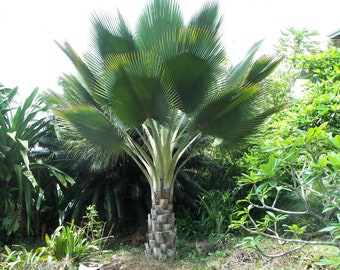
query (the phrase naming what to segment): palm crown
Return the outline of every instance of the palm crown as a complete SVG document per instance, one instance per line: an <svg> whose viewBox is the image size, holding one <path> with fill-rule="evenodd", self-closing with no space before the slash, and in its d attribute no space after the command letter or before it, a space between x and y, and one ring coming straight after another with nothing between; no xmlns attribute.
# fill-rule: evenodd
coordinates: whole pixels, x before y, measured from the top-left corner
<svg viewBox="0 0 340 270"><path fill-rule="evenodd" d="M93 26L93 37L92 50L81 59L67 42L59 45L77 68L79 76L63 75L64 96L53 94L57 103L56 112L78 141L85 142L89 149L102 149L103 152L117 154L124 152L131 156L146 176L151 188L153 207L166 200L172 205L173 185L178 171L186 160L179 161L186 149L203 134L219 138L229 145L237 144L253 133L260 124L281 107L265 108L266 87L260 82L270 74L280 61L278 57L264 57L254 60L255 54L262 42L255 43L243 61L229 70L225 67L226 57L219 35L220 20L217 4L207 4L185 26L178 4L171 0L154 0L144 11L140 17L135 35L131 33L120 13L115 19L106 14L97 14L92 17ZM154 244L150 242L148 252L157 257L162 257L164 252L151 251ZM138 134L143 143L134 140L134 134ZM155 237L155 233L149 236L149 242ZM165 253L170 256L172 252Z"/></svg>

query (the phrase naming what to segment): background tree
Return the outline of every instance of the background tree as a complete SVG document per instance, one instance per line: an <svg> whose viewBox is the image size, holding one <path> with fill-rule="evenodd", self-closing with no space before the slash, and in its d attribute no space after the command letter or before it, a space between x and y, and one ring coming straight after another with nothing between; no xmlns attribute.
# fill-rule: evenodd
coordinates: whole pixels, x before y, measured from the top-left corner
<svg viewBox="0 0 340 270"><path fill-rule="evenodd" d="M300 30L290 27L285 31L281 31L282 35L278 40L278 44L274 45L276 49L276 51L284 56L281 67L285 75L284 77L286 81L286 89L291 90L291 89L295 82L301 75L302 68L301 65L301 57L303 56L312 55L321 52L321 43L319 39L318 41L319 34L317 31L313 31L305 28Z"/></svg>
<svg viewBox="0 0 340 270"><path fill-rule="evenodd" d="M174 184L179 171L189 159L182 156L203 134L219 139L222 144L235 147L256 131L259 125L269 116L282 107L265 107L263 101L267 95L267 89L261 82L278 65L280 58L263 56L255 61L254 56L262 42L256 43L249 51L245 59L226 73L225 62L226 57L219 36L220 19L217 4L207 4L185 25L178 5L175 1L155 0L146 7L139 20L136 33L132 35L120 14L115 20L106 14L93 15L94 36L93 49L82 60L67 42L60 46L77 68L80 76L66 75L62 78L65 84L64 95L53 94L56 104L55 111L62 120L61 124L67 130L70 142L83 156L96 158L111 157L124 152L133 159L146 178L150 186L152 203L151 212L148 216L148 242L146 246L146 254L159 258L172 257L175 252L176 233L173 206Z"/></svg>
<svg viewBox="0 0 340 270"><path fill-rule="evenodd" d="M283 33L282 34L274 45L275 51L284 57L280 65L272 75L268 77L268 83L276 90L272 92L274 93L270 101L274 104L278 104L287 98L295 94L293 87L297 80L304 77L302 65L302 57L320 52L322 50L318 32L305 29L299 30L292 27L280 32Z"/></svg>

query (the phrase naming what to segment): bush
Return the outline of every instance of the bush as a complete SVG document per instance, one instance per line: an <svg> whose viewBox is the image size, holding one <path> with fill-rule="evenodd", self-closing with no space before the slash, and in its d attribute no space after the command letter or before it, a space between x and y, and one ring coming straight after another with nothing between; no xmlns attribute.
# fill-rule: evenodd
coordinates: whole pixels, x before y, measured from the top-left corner
<svg viewBox="0 0 340 270"><path fill-rule="evenodd" d="M314 243L311 239L321 233L329 234L328 240L315 243L339 246L338 240L340 236L340 173L339 169L340 163L340 135L333 136L325 131L326 124L317 128L312 128L296 137L288 137L281 141L268 142L267 146L272 150L267 163L258 164L258 169L252 169L249 174L244 174L239 180L241 185L251 185L251 190L246 198L238 202L245 207L237 212L238 219L234 220L233 227L241 227L250 232L258 235L270 237L284 242Z"/></svg>
<svg viewBox="0 0 340 270"><path fill-rule="evenodd" d="M225 235L231 222L231 215L234 209L232 205L234 201L232 193L225 191L212 190L201 192L198 202L198 212L193 214L189 209L183 208L179 209L177 216L177 225L180 237L184 239L204 239L215 238L222 235Z"/></svg>
<svg viewBox="0 0 340 270"><path fill-rule="evenodd" d="M329 50L319 54L306 57L303 58L303 68L305 73L308 74L309 81L306 86L306 91L307 97L296 105L296 112L303 117L298 117L298 127L305 130L311 127L319 126L326 122L328 123L327 129L335 134L339 132L340 128L340 117L338 112L340 111L340 49L331 47Z"/></svg>

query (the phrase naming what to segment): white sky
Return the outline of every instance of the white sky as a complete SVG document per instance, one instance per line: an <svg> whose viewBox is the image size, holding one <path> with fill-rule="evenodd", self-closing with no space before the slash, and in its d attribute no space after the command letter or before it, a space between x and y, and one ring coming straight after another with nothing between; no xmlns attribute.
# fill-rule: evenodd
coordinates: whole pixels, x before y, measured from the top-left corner
<svg viewBox="0 0 340 270"><path fill-rule="evenodd" d="M87 50L90 34L89 16L93 11L105 10L120 11L132 29L133 28L147 1L143 0L0 0L0 82L8 87L19 86L21 93L28 93L38 86L42 90L49 89L58 90L57 80L59 75L64 72L73 72L72 66L68 59L55 44L54 40L61 42L67 40L80 55ZM223 36L229 57L235 61L240 58L253 43L263 38L267 40L266 49L274 42L280 34L280 30L284 30L290 27L301 29L305 27L311 30L317 30L323 35L328 35L340 28L339 12L340 8L340 0L219 0L220 10L223 15ZM177 0L182 8L184 17L187 21L207 1L203 0Z"/></svg>

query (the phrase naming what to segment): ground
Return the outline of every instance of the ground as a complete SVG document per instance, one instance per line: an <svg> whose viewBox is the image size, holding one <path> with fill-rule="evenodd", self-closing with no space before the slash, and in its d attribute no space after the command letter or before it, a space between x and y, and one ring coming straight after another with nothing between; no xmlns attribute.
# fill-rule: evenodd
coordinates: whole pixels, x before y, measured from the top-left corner
<svg viewBox="0 0 340 270"><path fill-rule="evenodd" d="M161 261L145 257L143 243L131 242L131 236L129 240L116 238L107 243L106 251L93 252L92 263L95 259L98 263L117 262L121 262L121 269L128 270L217 270L276 270L339 269L340 259L340 253L338 248L327 246L306 246L299 250L276 258L268 258L262 255L253 248L243 248L239 244L242 240L241 238L229 235L201 241L195 240L192 241L182 240L177 241L177 252L175 257L171 259ZM78 270L78 263L70 261L60 261L41 265L27 265L23 268L13 268L11 269L40 270L50 270L54 269L73 270ZM259 245L266 255L271 254L271 255L281 253L287 251L288 246L282 245L275 241L267 239ZM338 266L319 266L315 264L319 259L333 257L338 258L339 262ZM85 266L87 262L82 262Z"/></svg>
<svg viewBox="0 0 340 270"><path fill-rule="evenodd" d="M298 251L276 258L271 259L263 256L254 249L246 248L235 248L235 239L229 239L224 245L223 249L216 250L205 241L181 242L178 246L178 254L174 259L162 261L158 261L144 256L142 246L131 248L123 247L114 252L114 258L122 262L123 269L135 270L139 269L156 270L230 270L228 269L237 270L254 269L263 270L280 269L284 270L293 269L337 269L329 267L318 266L313 263L326 256L339 256L339 252L336 248L323 246L308 246ZM268 253L277 254L286 250L286 246L283 246L271 240L267 240L261 245Z"/></svg>

